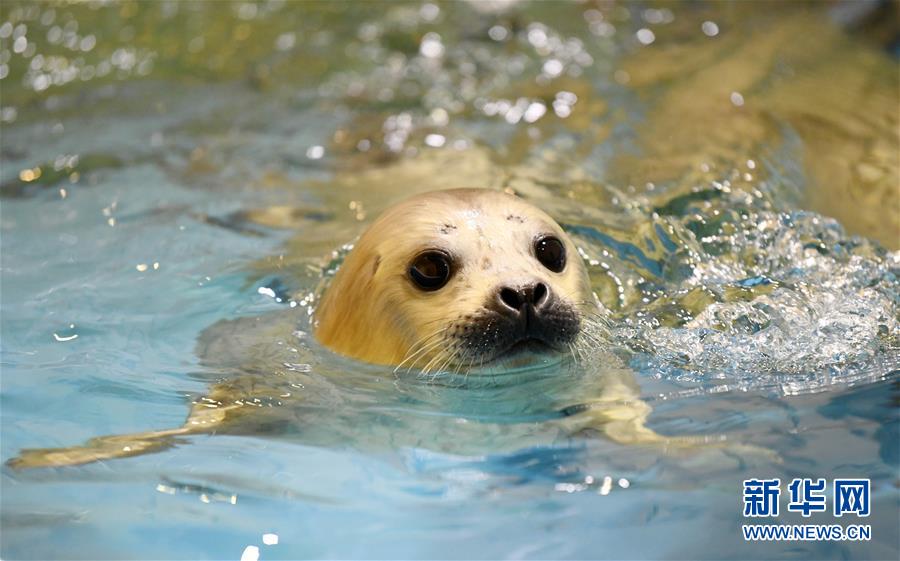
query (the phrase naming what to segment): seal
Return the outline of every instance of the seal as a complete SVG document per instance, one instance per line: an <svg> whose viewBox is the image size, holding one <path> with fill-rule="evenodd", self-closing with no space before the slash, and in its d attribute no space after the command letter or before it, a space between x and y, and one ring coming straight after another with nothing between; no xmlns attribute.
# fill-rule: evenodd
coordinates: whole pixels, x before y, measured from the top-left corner
<svg viewBox="0 0 900 561"><path fill-rule="evenodd" d="M492 372L547 356L595 357L603 342L592 330L601 323L604 309L592 293L586 269L574 243L551 217L522 199L503 192L481 189L455 189L418 194L387 209L359 238L327 285L313 317L314 336L327 349L363 361L434 374ZM298 415L307 415L316 403L303 402L332 392L323 375L329 368L324 362L314 377L290 370L295 361L298 309L288 309L259 316L220 321L206 330L198 339L197 352L203 365L217 372L235 373L211 385L206 395L195 399L183 426L140 433L95 437L81 446L24 450L7 464L15 468L73 465L162 451L181 442L184 437L200 434L257 434L276 426L296 424ZM614 361L592 360L589 365L593 375L580 377L579 402L565 404L556 417L541 424L540 430L568 434L599 433L615 442L671 444L678 440L660 436L644 426L651 407L642 400L632 372ZM531 423L520 426L523 442L510 438L510 445L543 443ZM384 442L392 447L405 437L417 442L417 433L385 434ZM307 433L315 433L315 417L306 417ZM338 367L333 376L353 376ZM296 387L307 388L306 392L293 398Z"/></svg>
<svg viewBox="0 0 900 561"><path fill-rule="evenodd" d="M587 272L573 242L550 216L518 197L499 191L480 189L452 189L416 195L384 211L360 237L327 288L316 311L315 337L325 346L337 352L367 362L404 367L426 373L446 368L469 371L529 351L541 353L574 353L583 323L597 314L599 304L592 295Z"/></svg>

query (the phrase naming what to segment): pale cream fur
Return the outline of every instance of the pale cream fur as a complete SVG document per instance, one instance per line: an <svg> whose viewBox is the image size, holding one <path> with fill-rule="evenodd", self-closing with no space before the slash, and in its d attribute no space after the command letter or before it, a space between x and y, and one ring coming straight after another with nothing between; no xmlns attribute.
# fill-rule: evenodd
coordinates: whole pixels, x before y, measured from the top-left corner
<svg viewBox="0 0 900 561"><path fill-rule="evenodd" d="M575 246L555 221L543 212L519 198L500 191L480 189L455 189L420 194L391 207L380 216L359 239L328 287L316 311L316 337L324 345L342 354L372 363L396 365L402 363L416 344L435 334L453 320L478 311L489 297L501 287L542 281L553 292L577 308L595 307L586 271ZM453 255L456 267L449 283L438 291L425 292L415 287L408 277L409 265L416 255L427 249L444 249ZM568 258L565 269L559 273L551 272L534 257L532 247L537 236L551 234L564 242ZM423 364L442 349L437 346L416 356L415 364Z"/></svg>

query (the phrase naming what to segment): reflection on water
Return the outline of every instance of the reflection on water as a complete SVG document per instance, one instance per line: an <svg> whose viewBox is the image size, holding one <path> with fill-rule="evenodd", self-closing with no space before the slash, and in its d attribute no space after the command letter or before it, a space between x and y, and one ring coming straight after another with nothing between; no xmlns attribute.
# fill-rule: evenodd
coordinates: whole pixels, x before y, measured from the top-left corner
<svg viewBox="0 0 900 561"><path fill-rule="evenodd" d="M896 5L765 3L339 3L264 2L3 3L0 7L0 221L3 273L3 461L25 448L71 446L95 436L179 427L191 403L228 416L215 437L169 435L164 453L57 471L3 472L2 554L7 557L75 557L103 557L447 557L734 557L897 558L897 388L900 219L897 61L888 50L896 39ZM309 320L324 274L340 264L341 250L385 205L414 192L457 186L501 187L523 195L557 217L579 245L598 295L611 312L610 353L577 370L555 367L461 383L448 378L429 383L330 355L311 340ZM875 500L870 543L744 544L738 537L740 481L747 476L790 477L871 476ZM634 380L653 409L649 425L666 435L720 438L773 451L780 459L717 447L686 454L571 435L587 396L599 393L617 376ZM709 546L692 542L700 527L710 536ZM170 535L164 544L141 536Z"/></svg>

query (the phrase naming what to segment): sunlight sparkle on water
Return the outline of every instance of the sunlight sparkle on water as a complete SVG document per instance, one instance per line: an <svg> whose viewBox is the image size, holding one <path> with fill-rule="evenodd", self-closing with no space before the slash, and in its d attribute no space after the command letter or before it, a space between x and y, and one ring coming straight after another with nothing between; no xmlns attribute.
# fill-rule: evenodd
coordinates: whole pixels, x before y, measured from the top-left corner
<svg viewBox="0 0 900 561"><path fill-rule="evenodd" d="M259 546L248 545L244 550L241 556L240 561L258 561L260 553Z"/></svg>
<svg viewBox="0 0 900 561"><path fill-rule="evenodd" d="M704 21L701 26L701 30L706 36L711 37L717 36L719 32L719 27L715 22L711 21Z"/></svg>
<svg viewBox="0 0 900 561"><path fill-rule="evenodd" d="M427 58L436 58L441 57L444 53L444 47L441 41L441 37L437 33L429 32L424 36L420 46L420 53Z"/></svg>
<svg viewBox="0 0 900 561"><path fill-rule="evenodd" d="M437 134L428 134L424 140L426 145L437 148L441 147L446 143L446 139L443 135Z"/></svg>
<svg viewBox="0 0 900 561"><path fill-rule="evenodd" d="M508 37L509 33L508 29L501 25L495 25L489 29L488 34L491 39L495 41L504 41Z"/></svg>
<svg viewBox="0 0 900 561"><path fill-rule="evenodd" d="M636 33L636 37L640 43L644 45L648 45L654 42L656 37L654 32L647 28L641 28Z"/></svg>

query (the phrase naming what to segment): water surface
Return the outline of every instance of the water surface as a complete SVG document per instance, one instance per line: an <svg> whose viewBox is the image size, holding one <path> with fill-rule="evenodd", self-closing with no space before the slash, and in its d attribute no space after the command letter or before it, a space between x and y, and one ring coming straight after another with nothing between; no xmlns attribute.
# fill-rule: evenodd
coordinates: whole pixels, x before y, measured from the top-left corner
<svg viewBox="0 0 900 561"><path fill-rule="evenodd" d="M186 437L159 453L69 468L3 471L0 552L5 559L239 558L247 546L260 547L260 558L898 558L899 253L897 59L891 49L895 6L856 14L845 5L529 3L270 3L141 2L72 5L4 2L0 10L0 242L2 249L2 370L0 459L9 460L25 448L75 446L92 437L181 426L191 403L224 382L247 404L236 421L217 434ZM413 192L460 186L504 188L524 196L558 218L582 250L594 288L611 313L609 343L653 409L649 425L663 435L704 437L737 445L676 452L569 434L559 425L614 368L600 359L461 384L451 377L425 380L333 356L312 340L308 313L342 250L383 207ZM871 542L747 544L741 539L741 482L749 477L869 477L874 489ZM263 534L278 534L278 545L263 545Z"/></svg>

